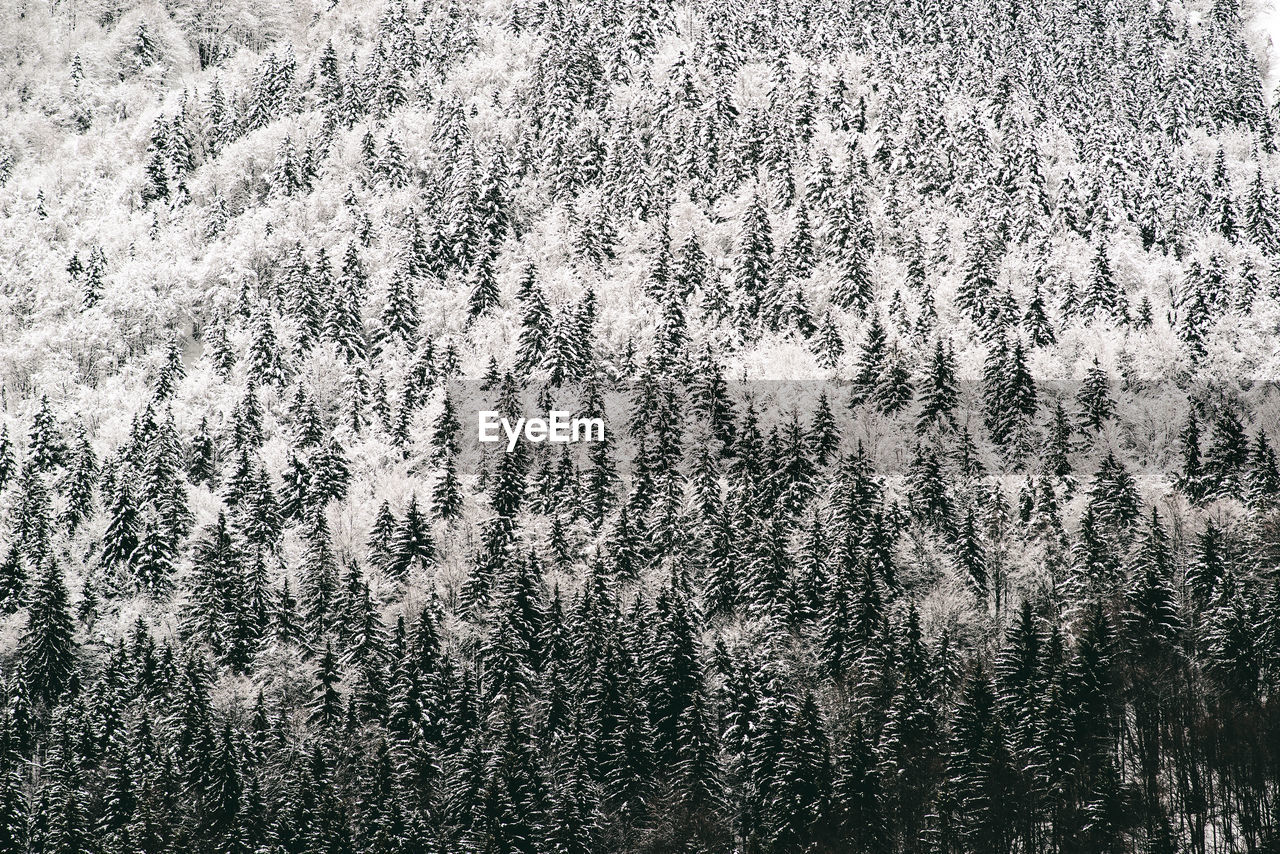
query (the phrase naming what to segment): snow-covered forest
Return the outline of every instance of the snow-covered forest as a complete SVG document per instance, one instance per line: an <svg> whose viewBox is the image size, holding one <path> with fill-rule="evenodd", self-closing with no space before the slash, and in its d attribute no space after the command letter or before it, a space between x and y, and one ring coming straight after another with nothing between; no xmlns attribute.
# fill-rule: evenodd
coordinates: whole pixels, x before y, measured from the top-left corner
<svg viewBox="0 0 1280 854"><path fill-rule="evenodd" d="M483 854L1013 852L1263 852L1280 848L1280 217L1280 125L1268 52L1238 0L257 0L5 0L0 5L0 854L478 852ZM479 445L477 408L524 416L557 408L608 419L603 443Z"/></svg>

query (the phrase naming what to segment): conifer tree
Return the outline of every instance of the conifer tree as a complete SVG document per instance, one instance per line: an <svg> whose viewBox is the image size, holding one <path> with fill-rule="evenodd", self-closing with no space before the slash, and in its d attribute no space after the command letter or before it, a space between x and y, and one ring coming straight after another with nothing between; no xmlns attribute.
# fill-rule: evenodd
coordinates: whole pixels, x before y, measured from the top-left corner
<svg viewBox="0 0 1280 854"><path fill-rule="evenodd" d="M468 310L471 317L476 318L488 313L499 305L501 297L494 269L496 249L487 245L478 251L467 274L467 282L469 289Z"/></svg>
<svg viewBox="0 0 1280 854"><path fill-rule="evenodd" d="M1048 318L1044 299L1040 289L1039 281L1033 288L1032 295L1022 319L1023 327L1031 347L1042 347L1055 343L1056 337L1053 327Z"/></svg>
<svg viewBox="0 0 1280 854"><path fill-rule="evenodd" d="M853 381L853 394L851 400L854 406L873 398L883 370L887 352L886 333L878 315L873 313L867 329L866 336L861 346L855 375Z"/></svg>
<svg viewBox="0 0 1280 854"><path fill-rule="evenodd" d="M955 426L955 410L958 403L954 363L954 356L949 347L945 347L940 337L935 342L934 349L920 386L921 409L917 419L917 431L922 432L934 426L945 429Z"/></svg>
<svg viewBox="0 0 1280 854"><path fill-rule="evenodd" d="M440 475L433 492L432 499L433 512L437 518L447 521L457 520L461 516L463 504L460 484L457 476L455 455L447 453L442 456L440 468Z"/></svg>
<svg viewBox="0 0 1280 854"><path fill-rule="evenodd" d="M398 265L391 277L381 317L381 337L384 342L392 343L400 342L409 347L413 344L417 333L418 315L413 283L407 270L402 266Z"/></svg>
<svg viewBox="0 0 1280 854"><path fill-rule="evenodd" d="M767 211L760 196L756 194L747 208L743 219L734 277L734 284L737 291L739 329L750 329L759 317L761 309L761 302L768 288L768 272L772 264L773 244L771 228Z"/></svg>
<svg viewBox="0 0 1280 854"><path fill-rule="evenodd" d="M61 515L61 520L72 533L93 513L94 496L98 475L98 465L96 456L84 428L81 426L64 483L66 505Z"/></svg>
<svg viewBox="0 0 1280 854"><path fill-rule="evenodd" d="M30 464L42 472L51 472L65 462L67 449L49 407L47 396L42 394L39 407L34 414L28 442Z"/></svg>
<svg viewBox="0 0 1280 854"><path fill-rule="evenodd" d="M68 686L73 674L76 645L72 620L68 605L68 595L61 571L52 560L45 560L38 583L32 592L26 627L17 645L18 671L25 688L33 699L48 706L54 703Z"/></svg>
<svg viewBox="0 0 1280 854"><path fill-rule="evenodd" d="M435 558L435 546L427 519L419 508L416 495L412 495L391 545L387 570L388 574L395 579L404 580L415 561L424 567L430 564Z"/></svg>
<svg viewBox="0 0 1280 854"><path fill-rule="evenodd" d="M1083 427L1096 432L1101 430L1105 422L1115 415L1115 405L1110 396L1110 380L1108 374L1100 365L1096 355L1092 365L1086 372L1079 391L1076 396L1076 401L1081 411L1080 420Z"/></svg>
<svg viewBox="0 0 1280 854"><path fill-rule="evenodd" d="M139 544L141 533L141 524L129 471L125 469L117 473L115 480L115 490L110 508L108 525L103 538L102 549L102 561L105 566L129 567Z"/></svg>

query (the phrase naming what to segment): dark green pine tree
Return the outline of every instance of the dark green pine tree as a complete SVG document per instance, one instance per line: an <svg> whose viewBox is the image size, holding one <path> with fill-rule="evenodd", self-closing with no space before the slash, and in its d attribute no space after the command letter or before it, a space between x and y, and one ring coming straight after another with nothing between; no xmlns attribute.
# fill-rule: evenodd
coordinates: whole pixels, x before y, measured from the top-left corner
<svg viewBox="0 0 1280 854"><path fill-rule="evenodd" d="M169 179L165 155L162 146L156 144L154 138L148 150L148 158L145 168L143 186L141 192L141 200L145 206L152 202L168 200L170 194Z"/></svg>
<svg viewBox="0 0 1280 854"><path fill-rule="evenodd" d="M1105 423L1115 415L1115 405L1110 394L1110 377L1100 365L1095 355L1092 365L1086 372L1080 388L1076 396L1076 402L1080 410L1080 424L1085 428L1095 432L1100 431Z"/></svg>
<svg viewBox="0 0 1280 854"><path fill-rule="evenodd" d="M12 516L14 523L12 530L13 542L21 546L28 561L35 563L51 554L52 519L49 495L44 476L33 467L26 467L22 473L15 507Z"/></svg>
<svg viewBox="0 0 1280 854"><path fill-rule="evenodd" d="M885 364L888 349L886 333L878 314L873 312L859 353L857 365L852 385L851 404L856 406L873 399Z"/></svg>
<svg viewBox="0 0 1280 854"><path fill-rule="evenodd" d="M989 302L996 286L996 282L992 272L997 259L993 259L993 241L985 233L966 235L967 247L963 265L963 279L956 292L955 303L975 324L981 325L987 313Z"/></svg>
<svg viewBox="0 0 1280 854"><path fill-rule="evenodd" d="M737 291L738 309L737 323L740 330L746 332L753 331L760 316L764 296L768 290L770 269L772 265L773 243L768 213L762 200L758 193L753 197L744 214L740 235L739 250L735 263L734 284Z"/></svg>
<svg viewBox="0 0 1280 854"><path fill-rule="evenodd" d="M73 534L80 525L93 514L94 496L98 475L97 459L86 432L81 426L63 485L66 501L66 505L61 515L61 520Z"/></svg>
<svg viewBox="0 0 1280 854"><path fill-rule="evenodd" d="M1264 431L1259 429L1249 453L1246 494L1250 503L1256 507L1264 507L1273 504L1280 496L1280 468L1277 464L1277 459Z"/></svg>
<svg viewBox="0 0 1280 854"><path fill-rule="evenodd" d="M121 568L127 570L130 566L139 544L142 530L141 518L134 494L131 471L126 467L122 467L115 473L115 490L109 512L108 524L103 537L101 559L104 566Z"/></svg>
<svg viewBox="0 0 1280 854"><path fill-rule="evenodd" d="M332 642L327 642L325 650L317 665L317 692L311 704L310 720L329 732L335 731L343 716L343 699L337 688L341 678L337 657L333 651Z"/></svg>
<svg viewBox="0 0 1280 854"><path fill-rule="evenodd" d="M34 415L28 443L28 463L41 472L51 472L66 461L67 449L49 406L47 396L42 394L39 406Z"/></svg>
<svg viewBox="0 0 1280 854"><path fill-rule="evenodd" d="M433 427L433 443L438 457L456 456L459 450L459 437L462 428L456 414L452 399L447 390L442 397L440 413L435 420Z"/></svg>
<svg viewBox="0 0 1280 854"><path fill-rule="evenodd" d="M921 408L917 420L917 432L922 433L934 427L946 429L956 426L955 411L958 401L954 355L949 345L945 346L940 338L935 341L934 349L919 385Z"/></svg>
<svg viewBox="0 0 1280 854"><path fill-rule="evenodd" d="M871 304L874 292L867 252L859 239L852 239L848 244L837 256L837 280L831 294L832 301L835 305L863 314Z"/></svg>
<svg viewBox="0 0 1280 854"><path fill-rule="evenodd" d="M817 356L819 363L825 368L832 370L836 368L845 351L845 346L839 330L830 312L826 312L819 322L815 336L811 339L811 346Z"/></svg>
<svg viewBox="0 0 1280 854"><path fill-rule="evenodd" d="M833 788L833 800L840 834L852 846L851 851L871 853L884 850L891 835L884 813L884 797L880 781L877 760L861 718L855 718L852 730L844 740L838 755L836 776Z"/></svg>
<svg viewBox="0 0 1280 854"><path fill-rule="evenodd" d="M1202 532L1197 536L1193 545L1191 557L1185 573L1185 580L1193 605L1201 611L1208 605L1221 579L1227 571L1229 566L1228 548L1224 533L1212 519L1208 519Z"/></svg>
<svg viewBox="0 0 1280 854"><path fill-rule="evenodd" d="M8 432L7 424L0 427L0 491L6 487L17 472L17 465L13 445Z"/></svg>
<svg viewBox="0 0 1280 854"><path fill-rule="evenodd" d="M734 511L727 501L721 507L715 518L704 548L702 561L706 569L703 593L708 615L731 614L739 602L741 582L737 562L740 541L734 521Z"/></svg>
<svg viewBox="0 0 1280 854"><path fill-rule="evenodd" d="M0 562L0 609L7 614L15 613L21 606L27 578L27 569L20 543L16 542L9 546Z"/></svg>
<svg viewBox="0 0 1280 854"><path fill-rule="evenodd" d="M1200 444L1201 434L1200 424L1194 405L1189 408L1187 419L1179 437L1182 448L1182 462L1181 469L1175 481L1177 487L1193 501L1198 501L1206 495L1206 474L1203 467Z"/></svg>
<svg viewBox="0 0 1280 854"><path fill-rule="evenodd" d="M249 355L249 374L252 384L259 386L280 386L285 381L286 367L276 335L270 312L264 307L257 312L254 318L252 339Z"/></svg>
<svg viewBox="0 0 1280 854"><path fill-rule="evenodd" d="M404 580L415 563L422 568L428 566L434 561L436 554L434 541L431 534L429 521L419 508L417 498L414 494L407 505L404 517L399 525L392 543L386 571L393 579Z"/></svg>
<svg viewBox="0 0 1280 854"><path fill-rule="evenodd" d="M547 353L550 344L552 320L551 313L538 280L536 268L529 264L522 274L517 298L521 308L521 328L518 341L516 361L520 372L529 372L540 367Z"/></svg>
<svg viewBox="0 0 1280 854"><path fill-rule="evenodd" d="M381 340L387 344L401 343L408 347L413 345L416 340L418 331L418 316L416 295L412 278L403 265L398 265L392 274L381 316Z"/></svg>
<svg viewBox="0 0 1280 854"><path fill-rule="evenodd" d="M1184 628L1172 584L1173 560L1168 536L1161 522L1157 509L1153 505L1148 527L1143 531L1133 562L1132 580L1126 589L1124 610L1121 621L1121 636L1138 666L1152 669L1153 675L1162 672L1164 667L1173 662Z"/></svg>
<svg viewBox="0 0 1280 854"><path fill-rule="evenodd" d="M211 754L207 758L208 765L198 797L199 809L199 835L215 849L228 850L241 841L237 832L240 819L243 785L240 769L243 762L230 722L225 722L220 738L215 740Z"/></svg>
<svg viewBox="0 0 1280 854"><path fill-rule="evenodd" d="M972 586L980 602L984 602L988 592L988 574L986 552L979 533L973 508L968 508L959 529L955 549L956 564L966 582Z"/></svg>
<svg viewBox="0 0 1280 854"><path fill-rule="evenodd" d="M950 532L954 523L952 517L952 503L939 455L931 444L918 442L908 475L912 490L911 500L913 513L942 532Z"/></svg>
<svg viewBox="0 0 1280 854"><path fill-rule="evenodd" d="M399 524L388 502L384 500L378 509L366 543L366 559L371 567L385 572L390 564L396 534Z"/></svg>
<svg viewBox="0 0 1280 854"><path fill-rule="evenodd" d="M333 553L329 529L324 513L313 511L306 524L304 535L304 561L300 587L301 598L308 623L314 630L328 628L332 620L338 583L337 561Z"/></svg>
<svg viewBox="0 0 1280 854"><path fill-rule="evenodd" d="M1176 332L1185 345L1193 363L1204 357L1206 353L1206 343L1215 321L1215 314L1210 297L1206 293L1200 277L1196 276L1189 282L1184 291L1179 297Z"/></svg>
<svg viewBox="0 0 1280 854"><path fill-rule="evenodd" d="M1249 443L1246 431L1240 417L1233 406L1225 405L1219 407L1214 419L1210 446L1205 456L1204 467L1205 482L1211 494L1236 497L1241 495L1249 459Z"/></svg>
<svg viewBox="0 0 1280 854"><path fill-rule="evenodd" d="M1015 416L1008 398L1009 386L1009 363L1011 352L1007 338L1001 336L992 346L988 353L983 369L982 386L984 415L983 420L992 441L1001 446L1007 445L1015 425Z"/></svg>
<svg viewBox="0 0 1280 854"><path fill-rule="evenodd" d="M494 268L496 248L486 245L477 254L471 265L467 275L467 283L469 288L468 307L469 316L474 319L490 312L500 304L501 296Z"/></svg>
<svg viewBox="0 0 1280 854"><path fill-rule="evenodd" d="M1103 527L1092 504L1089 504L1082 515L1078 536L1073 548L1073 559L1075 571L1072 588L1079 603L1095 603L1113 594L1115 587L1114 573L1117 567L1117 561L1113 547L1104 534Z"/></svg>
<svg viewBox="0 0 1280 854"><path fill-rule="evenodd" d="M1089 275L1081 300L1080 310L1087 318L1101 312L1114 316L1121 304L1121 292L1112 272L1104 243L1100 242L1096 248Z"/></svg>
<svg viewBox="0 0 1280 854"><path fill-rule="evenodd" d="M213 323L207 335L207 352L217 372L224 380L229 378L237 360L236 354L233 350L227 335L226 325L228 321Z"/></svg>
<svg viewBox="0 0 1280 854"><path fill-rule="evenodd" d="M17 651L18 674L24 687L32 699L47 706L56 702L70 683L75 665L76 644L72 618L68 604L68 595L61 571L53 560L46 560L41 568L38 581L31 593L26 626L18 642Z"/></svg>
<svg viewBox="0 0 1280 854"><path fill-rule="evenodd" d="M1139 513L1139 501L1136 484L1132 475L1116 457L1112 451L1108 451L1101 462L1090 488L1090 507L1101 522L1121 528L1127 527L1137 520Z"/></svg>
<svg viewBox="0 0 1280 854"><path fill-rule="evenodd" d="M1015 830L1010 820L1010 803L1017 794L1017 779L990 679L982 668L974 667L954 712L943 787L944 793L954 793L956 810L956 835L964 847L960 850L977 851L1008 850Z"/></svg>
<svg viewBox="0 0 1280 854"><path fill-rule="evenodd" d="M807 439L807 446L815 465L822 467L834 458L839 448L839 430L825 390L819 393Z"/></svg>
<svg viewBox="0 0 1280 854"><path fill-rule="evenodd" d="M1032 347L1042 347L1055 343L1056 337L1053 327L1048 318L1045 301L1041 292L1039 282L1034 285L1031 298L1022 319L1023 329L1027 336L1028 341Z"/></svg>
<svg viewBox="0 0 1280 854"><path fill-rule="evenodd" d="M461 486L456 469L456 459L453 454L445 453L440 461L440 474L432 492L432 508L436 518L447 521L452 521L461 517L463 505Z"/></svg>
<svg viewBox="0 0 1280 854"><path fill-rule="evenodd" d="M30 810L26 796L25 780L20 770L7 768L0 772L0 850L8 854L17 854L30 850L28 829L31 821Z"/></svg>
<svg viewBox="0 0 1280 854"><path fill-rule="evenodd" d="M1060 400L1056 405L1050 421L1042 452L1041 465L1042 475L1047 478L1064 478L1072 473L1070 458L1072 447L1073 424Z"/></svg>
<svg viewBox="0 0 1280 854"><path fill-rule="evenodd" d="M182 351L179 339L175 336L170 338L166 347L165 360L157 373L155 385L155 398L162 401L171 398L186 374L182 358Z"/></svg>
<svg viewBox="0 0 1280 854"><path fill-rule="evenodd" d="M134 571L137 586L142 592L155 598L161 597L171 589L171 577L177 552L177 548L170 528L161 519L153 519L145 526L133 559Z"/></svg>
<svg viewBox="0 0 1280 854"><path fill-rule="evenodd" d="M884 415L894 415L906 408L914 397L914 388L904 354L895 344L889 350L886 356L885 365L877 381L874 396L878 408Z"/></svg>
<svg viewBox="0 0 1280 854"><path fill-rule="evenodd" d="M336 344L349 361L359 362L365 357L366 341L361 308L366 288L366 279L363 266L354 242L349 244L344 258L341 277L335 286L325 322L325 335Z"/></svg>
<svg viewBox="0 0 1280 854"><path fill-rule="evenodd" d="M329 501L345 499L352 477L351 467L345 451L331 434L314 453L311 459L312 473L309 485L310 490L309 497L323 507Z"/></svg>
<svg viewBox="0 0 1280 854"><path fill-rule="evenodd" d="M92 308L100 302L105 286L105 279L107 260L100 246L94 246L90 252L83 272L77 278L80 286L82 306L86 309Z"/></svg>
<svg viewBox="0 0 1280 854"><path fill-rule="evenodd" d="M1137 315L1134 321L1134 328L1140 331L1149 330L1154 326L1154 308L1151 301L1150 296L1144 293L1140 302Z"/></svg>

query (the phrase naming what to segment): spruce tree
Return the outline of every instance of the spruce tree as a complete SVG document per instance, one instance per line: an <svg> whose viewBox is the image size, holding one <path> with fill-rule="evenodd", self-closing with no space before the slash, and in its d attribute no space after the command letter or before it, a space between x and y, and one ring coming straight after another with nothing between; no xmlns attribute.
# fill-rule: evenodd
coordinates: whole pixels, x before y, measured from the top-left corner
<svg viewBox="0 0 1280 854"><path fill-rule="evenodd" d="M48 706L57 701L72 679L76 649L73 624L68 605L68 595L61 571L53 560L46 560L31 596L26 626L17 644L18 672L24 686L33 699Z"/></svg>
<svg viewBox="0 0 1280 854"><path fill-rule="evenodd" d="M386 570L391 577L400 580L405 579L410 568L417 562L425 568L435 559L435 545L431 534L429 522L419 508L416 495L412 495L406 508L404 518L400 523L391 544L389 559Z"/></svg>
<svg viewBox="0 0 1280 854"><path fill-rule="evenodd" d="M1080 422L1082 426L1095 432L1100 431L1105 423L1115 415L1115 405L1110 396L1110 380L1106 370L1101 367L1095 355L1092 365L1086 372L1080 388L1076 396L1076 402L1081 411Z"/></svg>
<svg viewBox="0 0 1280 854"><path fill-rule="evenodd" d="M924 376L920 384L921 409L917 419L917 432L923 432L935 426L941 429L948 429L955 426L955 412L958 401L953 353L949 346L945 347L940 337L935 343L931 357L925 368Z"/></svg>
<svg viewBox="0 0 1280 854"><path fill-rule="evenodd" d="M738 307L738 324L740 329L751 329L759 317L763 298L768 288L768 272L772 264L773 244L771 228L767 211L758 193L753 197L744 214L739 239L739 249L735 265L734 284L737 291Z"/></svg>

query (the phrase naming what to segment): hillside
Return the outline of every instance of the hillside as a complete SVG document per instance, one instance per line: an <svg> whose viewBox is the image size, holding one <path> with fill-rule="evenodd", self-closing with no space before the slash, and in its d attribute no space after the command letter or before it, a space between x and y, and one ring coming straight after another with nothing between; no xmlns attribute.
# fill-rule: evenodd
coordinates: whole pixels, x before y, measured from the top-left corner
<svg viewBox="0 0 1280 854"><path fill-rule="evenodd" d="M9 0L0 19L0 852L1134 852L1266 851L1280 845L1280 394L1280 129L1264 11L1229 0L766 0L678 5L660 0L267 0ZM513 421L560 412L605 421L604 442L479 442L479 418L490 409Z"/></svg>

